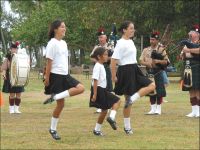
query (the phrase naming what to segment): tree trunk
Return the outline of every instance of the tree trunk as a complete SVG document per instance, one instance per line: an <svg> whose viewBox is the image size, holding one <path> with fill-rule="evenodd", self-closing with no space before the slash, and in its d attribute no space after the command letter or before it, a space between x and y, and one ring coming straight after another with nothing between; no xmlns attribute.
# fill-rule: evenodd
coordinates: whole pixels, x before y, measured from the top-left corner
<svg viewBox="0 0 200 150"><path fill-rule="evenodd" d="M71 56L71 65L74 66L76 61L75 51L74 50L70 50Z"/></svg>
<svg viewBox="0 0 200 150"><path fill-rule="evenodd" d="M5 38L4 37L2 28L0 27L1 28L1 32L2 44L2 50L5 55L5 53L7 48L6 47Z"/></svg>
<svg viewBox="0 0 200 150"><path fill-rule="evenodd" d="M85 56L84 58L85 54L84 49L81 48L80 51L80 65L84 63L84 62Z"/></svg>

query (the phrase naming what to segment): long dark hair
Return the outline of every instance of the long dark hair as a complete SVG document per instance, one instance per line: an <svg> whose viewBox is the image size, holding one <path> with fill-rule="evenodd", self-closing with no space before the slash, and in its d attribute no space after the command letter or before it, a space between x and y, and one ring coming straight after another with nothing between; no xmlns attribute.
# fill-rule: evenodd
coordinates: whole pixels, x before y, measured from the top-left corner
<svg viewBox="0 0 200 150"><path fill-rule="evenodd" d="M130 24L133 24L133 22L129 21L124 21L121 25L119 29L117 30L120 32L123 34L124 34L123 29L127 29Z"/></svg>
<svg viewBox="0 0 200 150"><path fill-rule="evenodd" d="M104 47L97 47L94 52L91 56L91 58L96 58L94 59L98 60L98 56L102 56L106 50Z"/></svg>
<svg viewBox="0 0 200 150"><path fill-rule="evenodd" d="M51 23L48 34L49 40L55 36L54 30L57 29L58 29L58 28L61 24L63 21L61 20L55 20L55 21Z"/></svg>

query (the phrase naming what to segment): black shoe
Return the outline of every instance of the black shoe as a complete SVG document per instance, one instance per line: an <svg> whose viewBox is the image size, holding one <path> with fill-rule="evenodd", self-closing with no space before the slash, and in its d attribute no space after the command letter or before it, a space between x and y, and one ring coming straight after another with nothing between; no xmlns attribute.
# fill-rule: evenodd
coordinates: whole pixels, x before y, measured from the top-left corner
<svg viewBox="0 0 200 150"><path fill-rule="evenodd" d="M109 117L108 116L107 121L111 126L113 130L117 130L116 122Z"/></svg>
<svg viewBox="0 0 200 150"><path fill-rule="evenodd" d="M132 97L129 96L127 100L125 102L124 108L127 108L133 104L133 103L130 98Z"/></svg>
<svg viewBox="0 0 200 150"><path fill-rule="evenodd" d="M55 94L51 94L51 96L44 101L43 104L53 103L51 102L56 101L52 98L56 95Z"/></svg>
<svg viewBox="0 0 200 150"><path fill-rule="evenodd" d="M56 130L53 130L49 129L49 132L54 139L56 140L60 140L61 138L58 134Z"/></svg>
<svg viewBox="0 0 200 150"><path fill-rule="evenodd" d="M134 134L133 133L132 129L126 129L124 128L125 133L128 135Z"/></svg>
<svg viewBox="0 0 200 150"><path fill-rule="evenodd" d="M97 136L103 136L103 133L100 131L93 130L93 134Z"/></svg>

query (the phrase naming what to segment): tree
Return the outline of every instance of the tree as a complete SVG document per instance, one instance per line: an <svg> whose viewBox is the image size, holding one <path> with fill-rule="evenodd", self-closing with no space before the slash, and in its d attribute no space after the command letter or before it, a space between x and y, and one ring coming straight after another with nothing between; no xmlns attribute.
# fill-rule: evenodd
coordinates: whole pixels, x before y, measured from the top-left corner
<svg viewBox="0 0 200 150"><path fill-rule="evenodd" d="M13 38L22 40L28 45L37 49L42 46L46 45L48 39L47 34L48 30L48 26L54 19L60 18L67 24L67 35L65 38L73 56L74 50L79 49L84 53L92 50L96 40L96 32L99 26L104 26L108 35L110 32L112 23L115 22L118 28L122 20L129 20L134 22L137 31L136 34L137 37L144 36L144 44L145 46L149 45L148 41L150 32L153 30L159 30L162 34L167 24L170 24L172 28L172 40L179 40L187 36L187 33L191 25L195 23L199 23L199 1L197 0L183 1L185 0L169 1L160 0L128 1L59 1L40 1L32 0L28 1L11 1L12 10L20 14L20 17L17 23L13 24L11 32L13 36ZM174 54L169 58L175 61ZM138 37L136 43L140 45ZM81 60L85 60L82 57Z"/></svg>

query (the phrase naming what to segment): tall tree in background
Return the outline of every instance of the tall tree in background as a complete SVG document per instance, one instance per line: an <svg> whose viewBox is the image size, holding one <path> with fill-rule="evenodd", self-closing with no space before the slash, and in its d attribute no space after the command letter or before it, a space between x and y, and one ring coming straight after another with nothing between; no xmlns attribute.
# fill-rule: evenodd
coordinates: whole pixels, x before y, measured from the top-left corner
<svg viewBox="0 0 200 150"><path fill-rule="evenodd" d="M167 24L170 24L172 29L172 40L179 40L187 36L187 33L191 25L195 23L199 23L199 0L194 0L186 1L182 0L172 1L157 0L131 1L41 1L31 0L29 1L10 1L12 10L20 14L19 17L18 22L13 25L11 31L13 38L25 41L28 45L37 49L38 47L45 46L47 42L48 25L55 19L59 18L66 22L67 30L67 35L65 38L69 44L69 50L81 49L82 53L91 51L96 41L96 31L99 26L104 26L108 34L111 30L112 23L115 22L118 26L124 20L130 20L134 22L137 30L136 35L138 38L142 35L145 37L144 44L147 47L149 34L152 30L159 30L162 34ZM139 44L138 39L135 45ZM175 58L169 58L174 61L175 61ZM72 55L75 51L71 51Z"/></svg>

